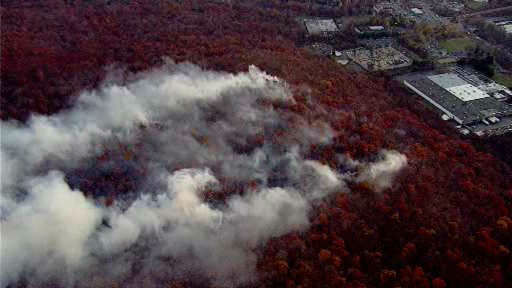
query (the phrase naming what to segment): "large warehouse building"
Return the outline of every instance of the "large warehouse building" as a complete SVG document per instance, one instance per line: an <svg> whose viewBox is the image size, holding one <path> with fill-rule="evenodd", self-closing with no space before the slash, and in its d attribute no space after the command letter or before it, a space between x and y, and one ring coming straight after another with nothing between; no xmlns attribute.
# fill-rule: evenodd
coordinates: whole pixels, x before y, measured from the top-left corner
<svg viewBox="0 0 512 288"><path fill-rule="evenodd" d="M512 98L512 91L486 78L463 69L459 68L450 73L436 74L425 74L425 73L405 75L398 78L404 85L427 101L439 110L442 114L443 119L455 121L461 133L467 134L471 132L479 136L503 134L512 131L512 105L508 103Z"/></svg>

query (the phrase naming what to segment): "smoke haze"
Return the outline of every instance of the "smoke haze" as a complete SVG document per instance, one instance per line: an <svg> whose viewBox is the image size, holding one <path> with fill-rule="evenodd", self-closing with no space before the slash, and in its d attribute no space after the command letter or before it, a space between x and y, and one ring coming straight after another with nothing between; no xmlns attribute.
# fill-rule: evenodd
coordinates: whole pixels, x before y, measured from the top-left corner
<svg viewBox="0 0 512 288"><path fill-rule="evenodd" d="M382 150L379 155L378 160L375 162L363 164L361 172L356 179L356 181L369 183L374 190L380 192L391 187L394 176L407 164L406 156L395 151Z"/></svg>
<svg viewBox="0 0 512 288"><path fill-rule="evenodd" d="M337 192L348 192L346 181L367 182L378 192L391 187L393 177L407 162L405 156L393 151L383 151L376 162L368 163L351 160L346 162L360 170L356 175L343 175L320 162L304 159L312 144L328 144L334 133L325 123L312 123L284 109L273 108L269 103L293 104L293 98L287 84L253 67L243 73L234 74L206 71L190 64L177 64L170 61L164 67L137 75L127 83L106 82L97 90L81 93L72 108L51 116L34 115L26 124L1 122L1 175L1 287L28 277L35 283L58 283L63 286L96 275L82 286L108 286L102 279L113 279L137 288L137 278L149 274L164 278L194 271L221 286L237 285L254 280L258 249L270 238L309 228L308 215L315 202ZM110 186L94 182L98 176L118 171L136 184L120 195L114 178ZM99 164L97 158L108 147L115 147L117 143L134 146L135 156L123 157L114 154ZM106 205L99 199L109 195L117 196L113 206ZM95 188L90 191L79 190L90 185Z"/></svg>

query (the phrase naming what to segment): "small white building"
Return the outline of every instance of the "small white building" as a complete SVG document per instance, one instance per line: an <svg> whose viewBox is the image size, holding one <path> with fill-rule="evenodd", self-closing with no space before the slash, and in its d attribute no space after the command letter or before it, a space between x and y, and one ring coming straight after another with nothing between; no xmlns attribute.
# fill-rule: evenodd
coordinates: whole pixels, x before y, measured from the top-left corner
<svg viewBox="0 0 512 288"><path fill-rule="evenodd" d="M418 15L422 15L423 13L423 11L421 9L417 8L412 8L411 10L413 14Z"/></svg>
<svg viewBox="0 0 512 288"><path fill-rule="evenodd" d="M368 26L368 29L372 31L382 31L386 28L383 26Z"/></svg>

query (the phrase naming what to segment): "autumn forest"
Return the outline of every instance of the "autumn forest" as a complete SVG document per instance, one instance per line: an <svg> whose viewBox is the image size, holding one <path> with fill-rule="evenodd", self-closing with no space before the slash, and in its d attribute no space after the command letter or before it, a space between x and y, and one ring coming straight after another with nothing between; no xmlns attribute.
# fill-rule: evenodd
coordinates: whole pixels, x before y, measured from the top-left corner
<svg viewBox="0 0 512 288"><path fill-rule="evenodd" d="M392 184L380 189L365 181L346 181L347 188L313 200L307 214L308 228L288 231L257 245L248 244L255 258L255 272L248 281L232 282L241 287L433 287L510 287L512 280L512 175L510 158L500 157L485 143L473 143L450 132L446 124L389 78L349 72L328 58L317 56L296 45L302 35L294 18L307 12L308 6L295 1L138 1L2 1L1 16L1 124L23 125L34 115L51 115L72 109L82 91L101 89L103 82L117 72L121 83L129 83L132 75L160 67L167 61L193 64L196 70L248 75L251 65L283 80L295 100L289 103L255 101L253 107L266 107L286 116L269 115L287 123L287 128L269 128L272 134L261 136L248 135L245 143L233 145L235 152L248 154L252 146L264 147L264 143L300 142L289 131L295 127L315 127L320 122L330 126L332 138L325 142L311 140L301 157L342 174L348 169L340 157L366 163L378 162L383 151L396 151L407 158L407 165L394 176ZM67 168L65 178L72 189L79 189L87 198L105 198L104 206L113 206L129 192L143 185L136 180L150 173L148 146L138 139L127 145L120 139L102 146L102 151L81 167ZM138 266L151 265L145 262L132 264L132 276L99 280L99 284L44 281L33 284L28 273L22 273L13 282L0 284L13 287L223 287L214 274L181 267L179 273L153 273ZM220 187L201 196L213 207L229 205L231 197L240 197L259 183L232 179L222 166L211 165L212 173L219 176ZM103 173L91 173L92 169L107 163L131 163L130 169L110 168ZM186 162L165 164L175 170L196 166ZM206 136L195 136L198 143L207 143L208 132L193 128ZM164 259L169 271L174 271L177 259ZM142 135L154 133L150 128L140 128ZM45 165L53 165L51 161L38 164L39 169ZM506 142L500 148L510 150ZM104 223L103 230L114 224ZM2 130L2 145L6 135Z"/></svg>

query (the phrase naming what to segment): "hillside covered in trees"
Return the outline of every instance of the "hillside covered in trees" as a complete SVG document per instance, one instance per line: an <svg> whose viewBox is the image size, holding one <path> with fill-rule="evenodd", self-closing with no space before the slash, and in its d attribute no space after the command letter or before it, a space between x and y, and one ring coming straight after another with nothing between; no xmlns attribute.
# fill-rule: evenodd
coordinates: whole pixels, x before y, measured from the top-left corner
<svg viewBox="0 0 512 288"><path fill-rule="evenodd" d="M271 91L289 91L295 100L284 103L267 99L258 83L242 91L253 91L259 98L226 98L219 106L197 107L199 118L173 113L165 123L173 129L140 125L140 138L127 143L121 138L99 145L99 152L81 165L66 163L54 165L67 173L63 177L71 190L79 190L90 199L104 199L100 205L113 207L145 184L138 180L150 174L157 159L149 151L156 151L167 142L151 135L160 129L179 139L179 131L190 134L197 151L223 151L218 143L230 143L232 149L223 155L249 155L258 147L273 146L269 158L293 154L293 150L279 151L292 146L308 146L297 158L299 167L333 171L342 176L345 187L313 199L304 221L290 223L304 228L255 235L266 241L251 238L251 231L269 219L243 222L248 216L241 212L246 194L262 184L249 177L240 179L230 175L232 167L211 160L211 173L218 176L218 188L205 187L201 200L235 220L231 236L254 256L254 273L240 281L236 272L220 279L208 267L222 266L235 258L216 259L218 263L196 266L196 260L166 255L160 257L159 269L152 269L153 262L139 260L147 251L136 244L129 256L110 256L130 268L102 275L101 270L109 269L108 259L77 281L73 271L57 275L49 269L47 278L32 273L30 266L8 267L19 274L3 275L0 284L9 287L220 287L234 285L243 287L508 287L512 282L512 169L503 162L446 132L437 120L425 121L417 114L420 109L388 80L363 74L351 74L327 58L318 57L294 45L301 34L294 17L307 12L308 5L292 1L118 1L53 1L5 1L1 9L1 95L2 147L23 134L16 129L35 122L30 115L63 115L77 107L90 108L80 97L81 91L107 91L104 83L110 81L137 91L139 83L153 83L147 71L171 64L170 73L181 80L196 74L206 81L237 79L236 88L247 79L283 79L285 88L270 86ZM250 107L256 116L280 124L268 127L257 121L243 128L249 130L264 126L263 132L233 134L221 124L210 131L186 123L218 123L213 118L238 128L238 112ZM311 180L316 186L300 186L301 180L284 179L278 163L263 182L274 192L283 182L308 195L331 180ZM381 172L370 163L392 162L386 151L391 151L405 167L393 172L392 183L380 184L365 180L365 168L371 175ZM195 158L179 157L179 151L164 165L171 172L204 164ZM56 251L50 250L33 265L44 272ZM29 142L19 155L47 147L44 140ZM3 223L11 215L26 215L5 205L0 214ZM53 160L41 160L33 173L53 167ZM117 222L97 218L104 231ZM54 187L55 181L33 183L31 187ZM299 200L287 204L290 211L305 204ZM16 144L2 148L3 155L17 150ZM322 129L329 130L329 141L320 141ZM11 224L2 223L2 238L6 237ZM63 207L79 198L61 198ZM27 156L17 171L35 160ZM2 264L19 260L15 254L10 259L2 258ZM7 164L2 159L2 183L6 182L4 171ZM140 102L146 107L161 108L153 103ZM210 172L190 176L211 178ZM55 119L77 120L71 116L63 116ZM146 145L144 139L160 139ZM64 240L48 240L67 246ZM153 246L156 236L145 243ZM42 232L60 234L50 228ZM186 144L175 149L189 150ZM180 119L190 120L179 126ZM249 197L249 204L259 201ZM204 258L216 256L205 252ZM106 110L105 115L118 110Z"/></svg>

